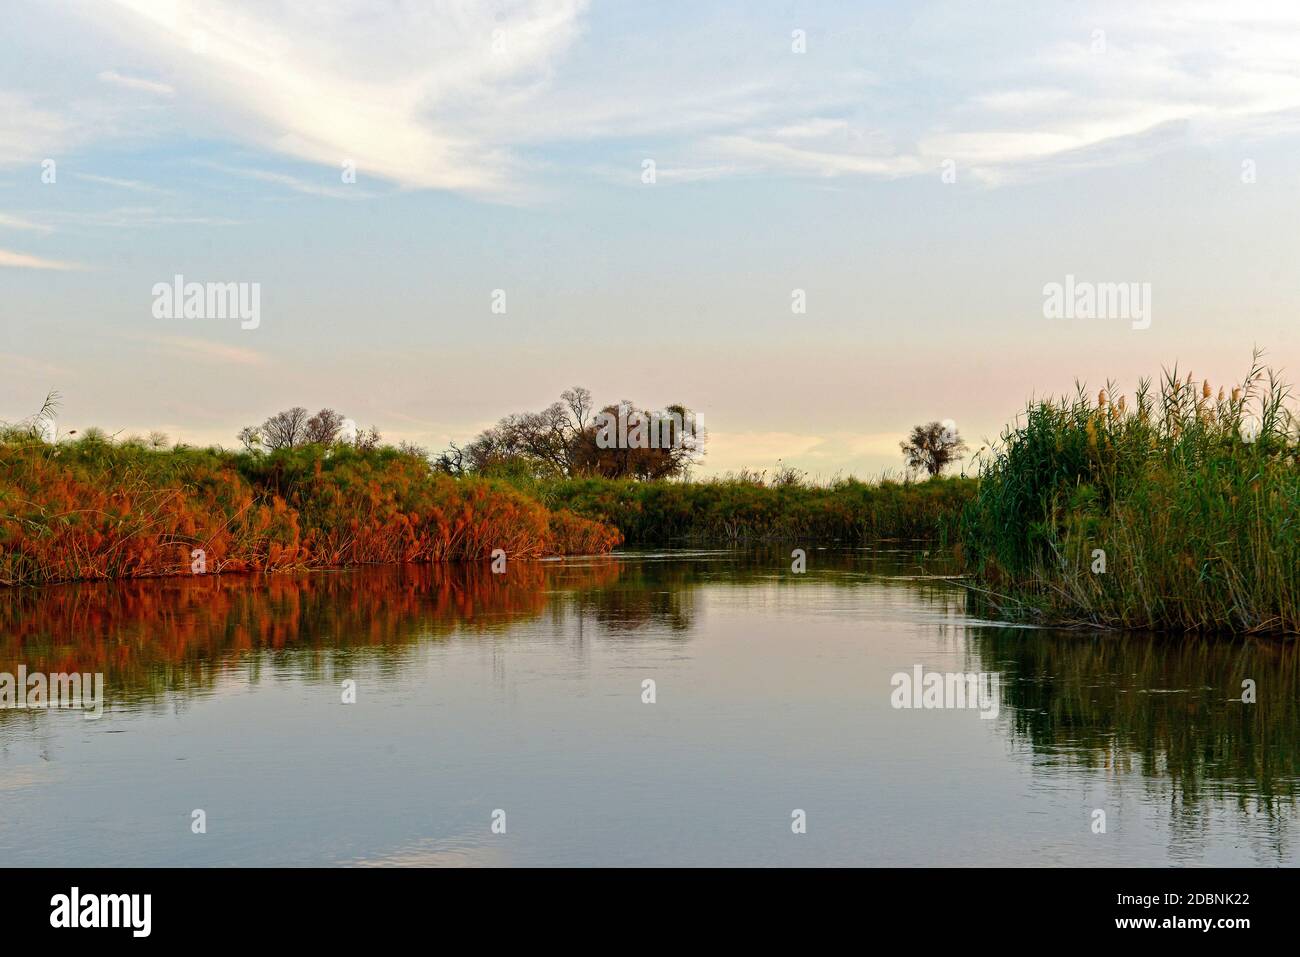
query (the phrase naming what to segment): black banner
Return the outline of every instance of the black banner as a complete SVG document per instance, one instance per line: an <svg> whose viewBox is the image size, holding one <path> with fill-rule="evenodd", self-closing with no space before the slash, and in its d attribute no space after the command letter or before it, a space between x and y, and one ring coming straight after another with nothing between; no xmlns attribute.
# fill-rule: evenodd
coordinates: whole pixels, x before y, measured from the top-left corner
<svg viewBox="0 0 1300 957"><path fill-rule="evenodd" d="M1261 931L1279 933L1289 924L1282 911L1293 900L1293 875L1279 870L1028 870L1000 869L812 870L323 870L317 869L111 870L10 870L1 874L5 940L92 943L198 943L400 941L432 926L514 934L538 940L565 937L620 941L651 940L679 928L711 928L709 936L761 940L779 928L850 932L862 940L928 944L1029 931L1056 932L1061 940L1131 937L1149 943L1204 937L1227 949Z"/></svg>

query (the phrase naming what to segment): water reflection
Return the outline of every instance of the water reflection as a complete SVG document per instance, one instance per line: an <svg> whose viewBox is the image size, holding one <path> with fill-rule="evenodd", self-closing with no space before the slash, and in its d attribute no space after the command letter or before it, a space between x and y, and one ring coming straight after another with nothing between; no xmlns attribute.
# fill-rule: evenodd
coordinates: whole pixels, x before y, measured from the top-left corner
<svg viewBox="0 0 1300 957"><path fill-rule="evenodd" d="M209 688L224 664L264 652L331 652L337 658L362 654L397 666L412 643L451 635L505 633L511 624L550 615L555 622L574 611L607 634L631 633L650 627L687 637L695 623L697 589L705 584L756 585L796 581L780 551L645 553L628 560L608 556L568 562L515 562L496 575L486 563L385 566L340 571L266 576L215 576L69 584L45 588L0 590L0 671L14 672L21 663L31 672L104 672L110 703L124 704ZM854 588L870 577L886 577L931 602L958 608L959 592L924 574L920 554L912 551L826 551L815 555L813 580ZM322 664L304 677L324 680L332 672Z"/></svg>
<svg viewBox="0 0 1300 957"><path fill-rule="evenodd" d="M1296 784L1300 776L1300 647L1293 641L1101 634L986 627L972 629L971 646L981 669L1001 675L1004 708L1013 737L1028 744L1042 767L1081 768L1116 775L1138 772L1155 798L1169 808L1174 830L1200 830L1205 824L1197 805L1210 801L1237 806L1242 812L1276 822L1275 836L1280 845L1296 808ZM1243 681L1254 681L1256 703L1243 702Z"/></svg>
<svg viewBox="0 0 1300 957"><path fill-rule="evenodd" d="M579 595L603 591L619 578L619 562L608 559L573 568L551 563L512 563L505 574L493 574L487 565L418 565L374 567L343 572L261 577L223 576L76 584L40 589L11 590L0 595L0 671L14 672L21 663L31 672L104 672L108 688L107 703L123 705L210 688L227 665L242 659L276 668L278 652L330 652L314 656L317 668L301 669L313 656L294 655L294 672L310 680L323 680L333 673L328 666L361 655L396 668L414 643L451 635L502 632L513 622L542 615L557 584Z"/></svg>
<svg viewBox="0 0 1300 957"><path fill-rule="evenodd" d="M0 808L18 826L58 832L66 823L43 800L81 808L76 774L88 766L111 778L126 815L149 793L165 815L204 771L217 782L257 766L277 783L262 799L277 807L313 785L295 760L374 762L354 791L316 811L360 835L338 863L469 863L602 861L630 840L644 862L656 847L669 862L736 863L928 863L920 851L959 839L988 845L970 863L1025 862L1154 863L1202 860L1210 844L1229 857L1244 842L1256 861L1289 862L1300 757L1300 651L1294 642L1182 640L999 627L972 619L942 557L888 543L867 549L808 549L808 574L791 574L789 550L665 552L510 565L502 576L481 565L384 567L266 578L221 577L75 585L0 592L0 671L104 672L110 714L137 714L135 761L101 766L108 729L0 711ZM458 788L542 788L635 804L664 783L650 769L679 776L670 791L691 810L647 802L641 830L586 833L576 822L568 846L505 847L481 843L477 805ZM913 664L998 674L1003 712L996 723L888 709L889 674ZM724 834L707 817L725 792L734 806L783 788L786 773L797 779L798 800L845 813L838 834L775 850L746 831ZM1106 858L1080 822L1095 800L1122 803L1132 790L1164 823L1128 844L1124 859ZM154 716L183 712L189 703L279 682L260 702L264 731L246 740L233 713L213 712L181 734ZM339 675L370 674L394 688L386 710L366 712L362 738L335 707ZM1041 834L955 834L954 825L1008 803L1043 818ZM432 794L450 808L446 832L407 826L405 800L427 802ZM645 673L664 675L669 694L657 725L635 696ZM347 813L351 802L393 804L392 813L363 826ZM935 790L963 760L967 785L936 806ZM172 862L177 850L160 839L141 862ZM80 836L113 851L112 833L87 824ZM250 804L247 827L275 819L273 810ZM176 764L148 763L154 747L174 747ZM682 837L674 846L649 821L657 814ZM246 861L247 847L231 847L212 862ZM188 750L195 729L214 736L211 747ZM349 749L372 738L386 743L363 758ZM1244 679L1256 682L1257 704L1240 702ZM898 824L896 849L872 822ZM551 835L566 827L559 798ZM299 696L296 686L321 688L320 698ZM700 835L675 822L699 820ZM290 847L292 829L273 832ZM321 862L306 849L294 861ZM23 757L14 742L39 750Z"/></svg>

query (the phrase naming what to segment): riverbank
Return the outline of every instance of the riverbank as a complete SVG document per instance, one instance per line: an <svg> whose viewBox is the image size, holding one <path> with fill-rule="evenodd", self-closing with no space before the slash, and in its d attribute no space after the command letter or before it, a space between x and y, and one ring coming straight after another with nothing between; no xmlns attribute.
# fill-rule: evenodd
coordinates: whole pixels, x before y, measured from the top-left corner
<svg viewBox="0 0 1300 957"><path fill-rule="evenodd" d="M446 475L415 450L309 445L268 454L174 448L166 451L95 436L49 444L19 429L0 434L0 582L7 585L213 573L490 559L497 548L510 560L608 552L618 545L667 546L859 544L881 540L922 540L950 552L964 572L971 613L1007 621L1136 630L1241 634L1300 634L1300 453L1288 387L1257 361L1241 385L1222 389L1169 372L1156 388L1142 382L1131 401L1112 390L1032 403L980 462L980 477L868 483L850 479L814 485L792 470L699 481Z"/></svg>
<svg viewBox="0 0 1300 957"><path fill-rule="evenodd" d="M510 560L608 551L622 540L617 529L561 509L551 510L502 482L438 475L424 458L388 448L365 452L342 446L312 446L266 455L180 448L161 451L94 438L54 445L30 438L0 443L0 584L23 585L74 581L438 561L487 560L500 548Z"/></svg>

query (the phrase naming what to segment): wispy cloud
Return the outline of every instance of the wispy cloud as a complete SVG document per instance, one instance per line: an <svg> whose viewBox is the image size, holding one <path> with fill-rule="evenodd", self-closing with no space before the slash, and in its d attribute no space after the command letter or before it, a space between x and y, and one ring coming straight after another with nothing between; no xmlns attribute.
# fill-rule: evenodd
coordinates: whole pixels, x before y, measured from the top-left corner
<svg viewBox="0 0 1300 957"><path fill-rule="evenodd" d="M747 167L819 176L862 175L890 178L915 174L932 168L915 155L876 154L868 149L846 149L841 144L824 142L825 138L801 134L796 142L783 141L779 132L768 135L759 134L715 137L708 143L712 148Z"/></svg>
<svg viewBox="0 0 1300 957"><path fill-rule="evenodd" d="M255 350L199 338L171 336L157 337L132 336L133 339L154 344L164 352L178 358L247 366L262 366L267 364L269 360L265 355Z"/></svg>
<svg viewBox="0 0 1300 957"><path fill-rule="evenodd" d="M519 184L510 177L511 160L498 145L473 137L463 124L441 117L448 110L487 109L507 98L520 96L544 80L555 60L576 39L583 0L526 0L501 8L445 0L431 4L378 6L367 11L363 28L353 5L237 3L181 7L152 0L117 0L117 6L136 17L138 41L154 61L168 62L178 87L231 135L275 152L338 168L344 160L355 160L359 173L410 187L429 187L498 194L511 192Z"/></svg>
<svg viewBox="0 0 1300 957"><path fill-rule="evenodd" d="M169 213L153 207L120 207L104 211L62 211L49 213L47 217L63 226L71 226L125 229L177 226L212 226L221 227L242 225L243 221L220 217Z"/></svg>
<svg viewBox="0 0 1300 957"><path fill-rule="evenodd" d="M343 184L339 186L328 185L277 172L253 168L234 167L205 161L201 165L225 173L276 185L301 193L338 199L354 200L373 197L373 193L358 188L351 184Z"/></svg>
<svg viewBox="0 0 1300 957"><path fill-rule="evenodd" d="M135 180L78 172L73 175L79 179L137 192L154 193L167 193L172 192L150 184Z"/></svg>
<svg viewBox="0 0 1300 957"><path fill-rule="evenodd" d="M78 264L49 259L3 249L0 249L0 267L26 269L64 271L80 270L86 268Z"/></svg>
<svg viewBox="0 0 1300 957"><path fill-rule="evenodd" d="M65 367L26 356L12 353L0 352L0 365L4 366L6 374L19 375L42 379L70 377L73 373Z"/></svg>
<svg viewBox="0 0 1300 957"><path fill-rule="evenodd" d="M931 174L948 158L984 182L1003 182L1022 174L1117 162L1131 140L1145 141L1131 162L1186 139L1246 128L1265 133L1288 126L1280 115L1300 111L1300 10L1284 2L1238 8L1188 0L1140 5L1072 5L1006 19L989 30L990 11L943 3L920 3L888 45L837 41L870 30L862 11L838 11L845 24L798 56L789 50L785 19L759 16L747 35L715 16L678 32L670 18L631 19L651 29L646 37L597 34L608 22L587 16L586 0L519 0L495 7L447 0L359 8L349 3L237 0L219 4L179 4L162 0L115 0L111 15L92 4L80 9L147 64L147 76L103 68L101 84L167 99L169 107L147 119L118 111L107 127L139 132L133 123L202 123L207 135L327 167L335 183L266 169L243 169L237 173L311 196L359 198L337 180L341 163L354 161L358 177L410 188L439 188L502 199L531 195L535 175L557 164L546 152L586 144L582 167L599 171L622 156L630 140L675 158L663 175L685 180L760 175L884 178ZM0 156L35 155L68 138L77 121L10 94L0 94ZM1154 131L1179 129L1183 134L1160 142ZM718 62L698 56L701 48L717 51Z"/></svg>
<svg viewBox="0 0 1300 957"><path fill-rule="evenodd" d="M122 74L115 70L106 70L98 73L98 79L102 82L113 85L158 96L171 97L175 92L171 86L165 83Z"/></svg>
<svg viewBox="0 0 1300 957"><path fill-rule="evenodd" d="M52 232L52 227L32 222L24 218L4 213L0 213L0 228L26 230L47 233Z"/></svg>
<svg viewBox="0 0 1300 957"><path fill-rule="evenodd" d="M0 166L38 161L51 155L70 140L74 125L67 119L53 110L37 106L30 96L0 90Z"/></svg>

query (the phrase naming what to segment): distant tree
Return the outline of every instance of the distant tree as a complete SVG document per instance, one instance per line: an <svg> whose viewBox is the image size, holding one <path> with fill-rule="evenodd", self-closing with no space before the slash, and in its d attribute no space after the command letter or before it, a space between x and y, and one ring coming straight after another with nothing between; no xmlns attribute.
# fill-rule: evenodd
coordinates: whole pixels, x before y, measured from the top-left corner
<svg viewBox="0 0 1300 957"><path fill-rule="evenodd" d="M605 407L596 421L583 431L574 458L573 474L594 474L612 478L636 478L646 480L669 478L684 475L703 453L704 431L696 425L694 413L679 403L657 411L639 409L627 399L618 404ZM626 430L628 441L610 443L610 439L618 439L617 433ZM613 425L602 439L602 426ZM641 431L641 440L633 443L632 436Z"/></svg>
<svg viewBox="0 0 1300 957"><path fill-rule="evenodd" d="M301 407L294 408L277 413L266 420L261 428L261 438L265 447L273 451L278 449L293 448L304 443L307 430L308 413L306 409Z"/></svg>
<svg viewBox="0 0 1300 957"><path fill-rule="evenodd" d="M656 413L640 411L629 401L606 407L597 416L590 391L578 386L561 394L561 400L541 411L508 415L461 448L455 445L435 458L434 467L452 474L467 472L520 472L539 477L598 475L610 477L664 478L682 474L702 455L703 433L694 429L694 415L678 404ZM634 430L639 417L655 424L656 440L643 446L622 442L608 443L608 429L603 437L597 420L618 420L626 433ZM641 430L648 438L649 428Z"/></svg>
<svg viewBox="0 0 1300 957"><path fill-rule="evenodd" d="M936 421L914 427L907 441L899 443L909 469L917 472L924 470L932 477L940 475L945 467L960 458L967 448L956 429Z"/></svg>
<svg viewBox="0 0 1300 957"><path fill-rule="evenodd" d="M381 434L375 426L371 426L368 430L358 430L356 435L351 444L358 450L365 452L373 451L379 448L382 438Z"/></svg>
<svg viewBox="0 0 1300 957"><path fill-rule="evenodd" d="M258 428L246 426L240 430L237 437L246 452L251 452L258 451L262 446L261 432Z"/></svg>
<svg viewBox="0 0 1300 957"><path fill-rule="evenodd" d="M448 450L441 451L433 460L433 465L436 470L451 475L462 475L465 471L465 452L452 441Z"/></svg>
<svg viewBox="0 0 1300 957"><path fill-rule="evenodd" d="M330 409L326 408L321 410L307 420L305 427L304 442L326 445L332 444L338 437L344 422L344 416Z"/></svg>
<svg viewBox="0 0 1300 957"><path fill-rule="evenodd" d="M401 455L426 461L430 460L430 453L426 448L416 443L404 440L398 443L397 449Z"/></svg>

